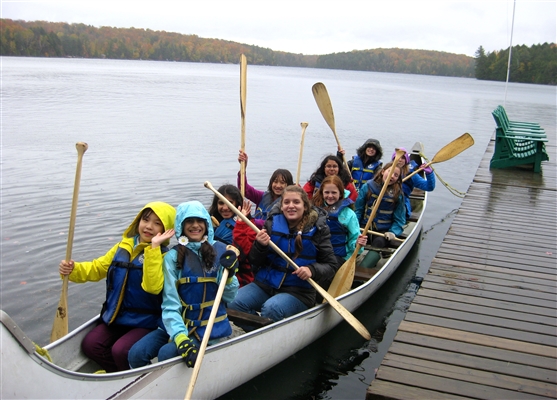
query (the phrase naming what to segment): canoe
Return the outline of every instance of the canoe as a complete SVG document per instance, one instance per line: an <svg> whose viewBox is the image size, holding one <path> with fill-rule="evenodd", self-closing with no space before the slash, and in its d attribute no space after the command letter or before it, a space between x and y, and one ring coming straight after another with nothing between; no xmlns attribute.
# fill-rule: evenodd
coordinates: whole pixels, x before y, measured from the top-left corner
<svg viewBox="0 0 557 400"><path fill-rule="evenodd" d="M85 399L125 399L129 398L154 399L183 398L189 383L193 369L187 367L180 357L132 370L103 374L94 374L100 368L85 357L80 348L81 341L98 320L96 316L64 337L44 347L51 360L46 357L4 311L0 311L2 380L1 399L19 398L47 399L60 398ZM235 337L207 348L194 389L193 399L214 399L241 385L289 357L313 342L344 320L332 307L325 303L288 318ZM336 299L352 313L376 292L393 273L404 259L414 244L421 231L423 214L426 208L427 193L415 191L412 196L413 215L404 232L405 240L399 247L387 252L388 258L383 258L374 269L367 270L357 269L352 290ZM422 163L414 148L411 157Z"/></svg>

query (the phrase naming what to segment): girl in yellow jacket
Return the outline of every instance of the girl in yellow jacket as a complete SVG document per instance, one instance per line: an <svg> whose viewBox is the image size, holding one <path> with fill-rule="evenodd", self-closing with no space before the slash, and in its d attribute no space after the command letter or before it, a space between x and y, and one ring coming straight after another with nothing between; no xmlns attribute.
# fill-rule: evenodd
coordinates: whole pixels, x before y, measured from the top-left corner
<svg viewBox="0 0 557 400"><path fill-rule="evenodd" d="M162 269L163 257L170 239L174 234L174 221L176 213L175 208L164 202L151 202L144 207L124 233L121 241L112 247L105 255L90 262L78 262L62 260L58 269L61 275L69 275L69 280L78 283L97 281L106 278L106 300L102 307L100 323L84 337L81 350L90 358L96 362L107 372L113 372L129 369L128 352L132 345L148 333L156 328L160 322L162 298L161 293L164 282L164 277Z"/></svg>

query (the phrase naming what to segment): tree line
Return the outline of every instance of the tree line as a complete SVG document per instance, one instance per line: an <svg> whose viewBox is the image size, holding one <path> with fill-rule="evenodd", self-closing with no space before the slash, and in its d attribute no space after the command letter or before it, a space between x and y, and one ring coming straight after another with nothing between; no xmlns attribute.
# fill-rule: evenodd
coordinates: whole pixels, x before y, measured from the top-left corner
<svg viewBox="0 0 557 400"><path fill-rule="evenodd" d="M509 74L509 81L514 82L544 84L557 85L557 46L553 43L544 43L529 47L522 45L512 46L511 59ZM500 50L486 53L484 48L480 46L475 54L476 65L475 70L476 79L485 80L506 81L507 75L509 53L509 49Z"/></svg>
<svg viewBox="0 0 557 400"><path fill-rule="evenodd" d="M217 63L237 63L241 54L245 54L249 64L258 65L304 67L400 73L463 77L475 77L482 79L506 80L505 50L486 54L481 45L475 57L436 51L401 49L379 49L345 52L323 55L307 55L277 51L262 47L218 39L205 39L198 36L146 29L103 27L98 28L90 25L4 19L0 19L0 56L70 57L178 61ZM522 46L513 47L513 63L511 70L511 81L555 84L556 69L555 44L546 44L530 47Z"/></svg>

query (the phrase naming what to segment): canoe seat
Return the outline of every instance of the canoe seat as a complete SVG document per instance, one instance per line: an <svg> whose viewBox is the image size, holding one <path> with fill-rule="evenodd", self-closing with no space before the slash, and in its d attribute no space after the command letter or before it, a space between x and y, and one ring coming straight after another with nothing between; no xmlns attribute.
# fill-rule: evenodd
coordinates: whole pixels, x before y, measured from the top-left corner
<svg viewBox="0 0 557 400"><path fill-rule="evenodd" d="M504 168L523 165L533 165L534 172L541 172L541 162L550 160L545 148L545 144L548 140L544 130L538 124L533 123L514 121L509 121L506 112L502 106L498 106L492 113L496 124L495 150L490 163L490 168Z"/></svg>
<svg viewBox="0 0 557 400"><path fill-rule="evenodd" d="M265 326L275 322L271 319L248 313L243 312L236 310L227 308L228 319L238 326L243 326L247 325L252 326L257 328Z"/></svg>

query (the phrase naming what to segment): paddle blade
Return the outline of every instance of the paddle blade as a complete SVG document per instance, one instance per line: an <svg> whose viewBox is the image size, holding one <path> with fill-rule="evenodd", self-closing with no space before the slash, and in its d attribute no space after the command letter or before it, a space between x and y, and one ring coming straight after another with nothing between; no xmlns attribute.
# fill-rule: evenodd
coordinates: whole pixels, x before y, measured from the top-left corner
<svg viewBox="0 0 557 400"><path fill-rule="evenodd" d="M334 278L328 290L328 292L331 296L335 298L351 290L352 285L355 273L356 261L356 257L357 255L355 251L350 258L344 263L336 273Z"/></svg>
<svg viewBox="0 0 557 400"><path fill-rule="evenodd" d="M446 161L454 157L470 147L475 143L472 137L469 133L464 133L463 135L449 143L436 153L431 162L432 163L437 163Z"/></svg>
<svg viewBox="0 0 557 400"><path fill-rule="evenodd" d="M326 88L324 84L319 82L312 86L312 91L318 107L322 115L327 123L336 136L335 122L333 110L329 95Z"/></svg>
<svg viewBox="0 0 557 400"><path fill-rule="evenodd" d="M65 276L62 287L62 291L60 299L57 308L54 322L53 323L50 339L51 343L67 335L68 331L68 315L67 296L68 280L68 276Z"/></svg>

